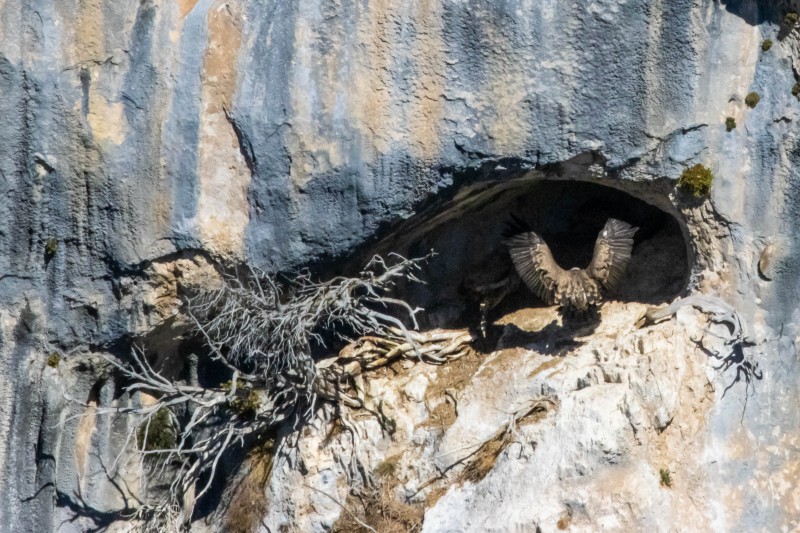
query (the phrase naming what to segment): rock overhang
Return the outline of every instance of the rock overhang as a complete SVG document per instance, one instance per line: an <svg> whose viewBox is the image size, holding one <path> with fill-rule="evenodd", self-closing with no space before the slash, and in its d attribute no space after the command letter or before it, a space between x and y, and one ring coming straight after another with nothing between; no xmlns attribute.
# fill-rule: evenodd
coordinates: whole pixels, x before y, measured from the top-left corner
<svg viewBox="0 0 800 533"><path fill-rule="evenodd" d="M355 272L374 254L396 253L408 257L420 257L432 253L420 275L426 284L410 284L400 288L413 302L427 309L428 325L439 327L474 326L476 303L470 288L496 282L508 274L511 264L507 250L502 243L503 233L514 216L522 219L546 240L558 262L565 268L588 266L598 234L609 217L618 218L639 227L626 282L613 298L655 304L666 302L687 290L692 279L697 247L692 243L687 221L676 204L674 182L664 177L642 182L624 179L605 168L603 158L594 153L587 153L566 162L537 169L523 159L508 158L461 169L448 169L453 185L425 200L414 215L389 227L334 263L333 271ZM543 305L533 295L523 289L509 299L511 305Z"/></svg>

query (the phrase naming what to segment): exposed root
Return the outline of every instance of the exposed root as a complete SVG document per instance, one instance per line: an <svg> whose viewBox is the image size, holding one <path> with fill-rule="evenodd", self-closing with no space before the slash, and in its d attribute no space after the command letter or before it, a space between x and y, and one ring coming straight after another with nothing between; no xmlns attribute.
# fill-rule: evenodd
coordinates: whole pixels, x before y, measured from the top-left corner
<svg viewBox="0 0 800 533"><path fill-rule="evenodd" d="M417 333L416 314L422 310L390 295L398 282L419 281L414 275L423 259L406 259L393 253L388 261L376 255L356 277L338 277L325 281L315 281L307 271L288 277L259 272L251 268L224 275L219 287L189 295L186 310L211 359L227 368L231 380L219 386L199 386L196 371L188 383L165 375L151 365L144 351L134 349L128 362L108 356L107 360L127 384L123 389L132 399L131 405L99 407L96 414L121 414L136 417L112 469L115 473L120 459L140 456L142 472L152 479L166 474L171 480L165 495L152 495L155 505L142 507L137 514L144 528L171 530L173 522L184 528L191 520L195 503L209 491L229 449L244 446L248 436L263 436L280 424L291 424L294 431L316 413L320 397L340 405L364 407L362 388L357 385L361 373L406 357L437 364L462 356L471 337L463 332ZM344 338L344 333L368 336L338 364L319 371L311 355L311 344L322 343L325 333ZM146 456L156 460L154 476L143 467ZM376 413L387 427L392 422L379 405Z"/></svg>
<svg viewBox="0 0 800 533"><path fill-rule="evenodd" d="M412 342L406 342L396 339L373 336L363 337L344 348L336 358L318 366L315 392L322 398L336 401L350 408L362 408L365 404L363 387L359 387L357 378L364 372L387 366L401 359L418 360L425 363L438 365L458 359L468 353L473 339L471 334L464 330L435 330L428 332L407 332Z"/></svg>
<svg viewBox="0 0 800 533"><path fill-rule="evenodd" d="M731 342L742 341L745 337L743 322L737 311L731 306L717 297L705 295L693 295L683 298L677 298L664 308L650 308L637 323L640 328L654 324L673 315L681 308L688 305L692 306L710 315L715 323L727 324L731 331Z"/></svg>

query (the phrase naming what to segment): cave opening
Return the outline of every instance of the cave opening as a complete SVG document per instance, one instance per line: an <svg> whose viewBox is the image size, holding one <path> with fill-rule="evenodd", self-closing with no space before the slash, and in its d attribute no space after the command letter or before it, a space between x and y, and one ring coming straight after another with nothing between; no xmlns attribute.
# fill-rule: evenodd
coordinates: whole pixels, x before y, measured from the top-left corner
<svg viewBox="0 0 800 533"><path fill-rule="evenodd" d="M656 187L648 191L641 183L633 184L630 192L624 191L625 183L616 179L613 187L595 182L570 179L550 179L529 175L523 178L493 182L483 182L466 188L442 204L433 206L400 224L391 234L369 248L369 253L395 252L407 257L421 257L433 250L436 254L426 262L419 277L426 284L409 284L401 289L409 302L426 310L420 327L431 328L475 327L480 319L475 289L501 281L513 268L508 251L503 244L503 232L509 225L512 215L521 219L546 241L561 268L586 267L591 260L596 239L608 218L617 218L639 227L634 239L632 256L622 287L609 297L614 300L657 304L669 301L684 291L690 279L691 251L677 211L667 212L671 204L664 187ZM496 316L523 307L544 307L544 303L523 286L502 300L492 314Z"/></svg>

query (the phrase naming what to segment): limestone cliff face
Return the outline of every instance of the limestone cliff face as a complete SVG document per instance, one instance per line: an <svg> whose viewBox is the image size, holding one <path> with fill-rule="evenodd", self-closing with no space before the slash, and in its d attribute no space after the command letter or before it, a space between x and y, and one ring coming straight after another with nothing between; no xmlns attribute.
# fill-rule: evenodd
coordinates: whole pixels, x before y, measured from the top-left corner
<svg viewBox="0 0 800 533"><path fill-rule="evenodd" d="M174 316L181 285L216 262L246 261L270 270L339 263L365 243L406 227L416 237L441 222L437 209L451 207L447 220L469 220L474 204L458 202L478 190L482 205L504 198L504 184L544 178L586 180L628 192L675 216L690 250L689 290L721 296L745 317L762 377L747 391L736 366L715 375L693 350L689 313L645 339L625 330L630 309L609 308L610 323L559 362L566 376L548 385L562 401L557 412L521 430L524 437L485 476L448 488L425 512L424 531L552 529L564 514L575 528L736 531L787 531L800 527L800 371L796 346L800 329L800 101L791 94L800 73L800 31L781 22L797 1L711 0L544 1L376 0L229 1L213 0L0 0L0 431L0 522L7 531L79 531L111 522L127 502L105 474L128 422L92 417L92 406L116 400L119 391L90 364L101 353L125 354L133 337L146 337L168 355L182 326ZM474 437L493 434L507 420L492 410L499 397L480 396L494 365L508 359L507 377L489 385L496 389L526 374L500 403L523 401L530 390L546 387L534 371L552 360L531 345L511 354L499 351L464 383L462 407L452 425L429 437L438 451L409 445L404 461L419 461L419 472L405 473L408 491ZM300 530L322 530L336 522L343 509L307 486L289 464L276 466L267 521ZM682 170L700 162L716 175L710 200L698 207L671 190ZM674 468L675 488L662 490L655 480L659 468ZM346 472L338 465L325 480L342 492ZM326 472L323 453L306 457L310 471ZM409 415L408 434L428 416L420 409ZM89 405L79 420L67 395ZM753 110L743 100L751 90L762 98ZM46 363L53 350L66 355L53 367ZM725 117L735 118L737 129L726 132ZM574 380L585 370L591 375L582 387ZM724 386L741 379L723 398ZM570 436L563 446L548 440ZM775 43L762 53L764 38Z"/></svg>

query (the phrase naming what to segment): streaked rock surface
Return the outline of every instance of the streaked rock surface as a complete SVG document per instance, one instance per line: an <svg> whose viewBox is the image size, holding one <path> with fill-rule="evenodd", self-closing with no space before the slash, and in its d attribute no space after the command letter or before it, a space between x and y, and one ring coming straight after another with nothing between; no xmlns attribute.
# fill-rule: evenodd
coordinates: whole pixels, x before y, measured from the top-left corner
<svg viewBox="0 0 800 533"><path fill-rule="evenodd" d="M525 173L595 181L623 189L681 213L694 255L691 289L721 296L745 316L763 377L745 402L743 381L722 398L719 386L705 390L708 374L678 320L651 351L611 349L608 339L591 337L582 349L557 361L567 369L606 369L617 363L592 361L592 346L622 360L623 383L588 378L592 386L579 390L560 383L564 397L559 412L521 430L521 442L541 443L521 458L503 455L481 482L452 487L426 512L425 531L473 530L513 506L503 527L536 523L549 531L570 501L574 530L643 528L656 530L789 531L799 526L800 372L796 347L800 324L800 174L800 103L790 92L800 73L800 34L782 29L783 3L751 0L499 1L422 0L410 2L327 0L308 1L0 0L0 324L0 514L0 528L13 532L80 531L110 521L123 504L123 494L104 477L124 434L124 423L92 418L92 406L117 400L116 384L86 362L105 352L123 354L137 335L170 352L167 340L183 328L170 318L181 285L216 262L245 260L271 270L336 261L402 221L483 180L507 180ZM461 440L494 430L505 421L476 387L466 387L462 411L439 444L455 449ZM710 206L690 207L668 191L685 167L702 162L716 173ZM272 507L268 519L310 531L333 522L342 509L330 500L305 514ZM509 401L528 394L512 369L503 381ZM62 391L88 404L86 417L75 419ZM527 369L545 356L520 350L513 368ZM658 487L660 467L675 468L673 490ZM436 468L431 461L408 475L409 488ZM332 467L329 481L344 500L341 472ZM756 109L746 108L743 97L752 90L762 95ZM67 354L56 369L46 364L53 349ZM298 487L297 474L287 470L276 477ZM735 117L738 128L725 132L725 117ZM408 423L410 429L425 416L421 408ZM761 52L764 38L774 39L772 50ZM735 366L723 375L727 383L737 377ZM562 446L547 441L568 434Z"/></svg>

